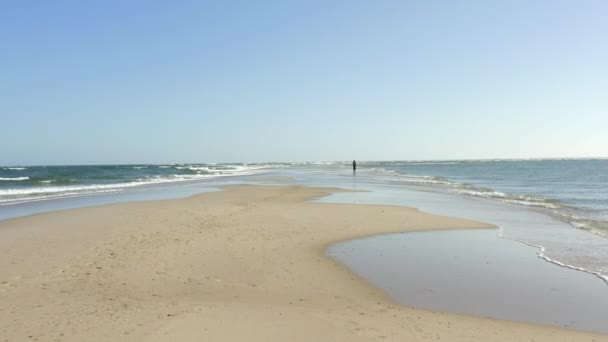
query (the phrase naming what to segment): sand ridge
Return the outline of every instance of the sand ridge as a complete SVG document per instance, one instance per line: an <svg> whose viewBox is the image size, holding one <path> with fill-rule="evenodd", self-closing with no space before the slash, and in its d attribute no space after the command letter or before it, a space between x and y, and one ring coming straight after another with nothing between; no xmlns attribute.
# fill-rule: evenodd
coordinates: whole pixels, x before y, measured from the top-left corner
<svg viewBox="0 0 608 342"><path fill-rule="evenodd" d="M374 234L433 229L490 228L489 224L427 214L414 209L394 206L327 204L307 201L341 190L298 186L231 186L220 192L200 194L186 199L117 204L56 212L0 222L0 341L386 341L417 341L432 340L455 341L599 341L608 337L555 328L451 314L436 313L397 305L347 269L324 255L325 247L333 242Z"/></svg>

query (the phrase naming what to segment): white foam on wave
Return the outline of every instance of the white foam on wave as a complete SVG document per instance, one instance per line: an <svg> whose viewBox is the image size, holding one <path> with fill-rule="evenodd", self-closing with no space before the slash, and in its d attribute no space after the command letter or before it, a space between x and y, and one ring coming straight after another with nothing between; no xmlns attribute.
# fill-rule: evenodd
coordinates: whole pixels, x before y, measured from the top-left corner
<svg viewBox="0 0 608 342"><path fill-rule="evenodd" d="M157 177L148 179L139 179L133 182L123 183L106 184L84 185L57 186L49 187L37 187L22 189L6 189L0 190L0 196L36 195L41 194L52 194L72 192L94 191L112 189L130 188L145 185L165 183L202 178L201 176L171 175L170 177L166 178Z"/></svg>
<svg viewBox="0 0 608 342"><path fill-rule="evenodd" d="M561 206L555 203L551 202L544 198L538 196L530 195L512 195L497 191L487 190L464 189L460 189L455 191L456 193L460 194L499 200L510 203L515 204L526 206L541 207L541 208L554 209L560 208Z"/></svg>
<svg viewBox="0 0 608 342"><path fill-rule="evenodd" d="M510 194L490 189L476 188L464 183L456 183L441 179L428 176L416 176L402 173L392 170L385 170L381 168L377 170L380 174L384 173L387 180L407 183L426 184L431 185L445 186L444 190L461 195L485 198L487 199L529 207L533 207L550 210L557 218L579 229L584 229L601 236L608 237L608 225L603 221L595 220L579 216L572 213L577 208L571 208L557 202L553 202L549 199L535 194ZM548 262L550 262L559 266L592 274L603 280L608 284L608 274L604 271L596 271L593 269L572 265L562 261L551 258L546 254L546 250L544 246L539 245L515 238L505 237L502 228L499 228L498 236L502 238L513 240L528 245L537 249L537 256Z"/></svg>
<svg viewBox="0 0 608 342"><path fill-rule="evenodd" d="M552 211L553 216L557 217L559 219L568 223L575 228L589 231L595 234L599 235L603 237L608 238L608 223L605 221L583 217L574 213L570 213L566 211Z"/></svg>
<svg viewBox="0 0 608 342"><path fill-rule="evenodd" d="M498 237L509 240L518 242L533 247L537 249L537 256L542 259L546 261L562 267L575 270L580 271L594 275L601 279L608 284L608 275L582 267L580 267L564 263L555 259L551 258L545 254L546 248L543 246L531 243L527 241L515 238L505 236L503 228L499 227L497 235Z"/></svg>
<svg viewBox="0 0 608 342"><path fill-rule="evenodd" d="M78 197L82 196L91 195L92 193L73 191L75 192L66 192L54 194L50 194L29 196L26 198L21 198L14 200L2 200L0 197L0 206L11 205L41 201L53 199L64 198ZM119 192L122 190L120 189L109 189L96 191L95 190L94 194L103 194Z"/></svg>
<svg viewBox="0 0 608 342"><path fill-rule="evenodd" d="M413 176L409 175L404 177L394 178L391 180L398 181L404 181L409 183L424 184L447 185L451 185L452 183L448 181L442 180L435 177L425 176Z"/></svg>
<svg viewBox="0 0 608 342"><path fill-rule="evenodd" d="M27 177L22 177L4 178L0 177L0 181L19 181L28 180L31 178Z"/></svg>
<svg viewBox="0 0 608 342"><path fill-rule="evenodd" d="M4 169L13 170L25 170L28 168L24 167L9 167Z"/></svg>
<svg viewBox="0 0 608 342"><path fill-rule="evenodd" d="M466 189L462 190L458 190L457 193L465 195L475 196L479 197L492 198L502 199L506 198L507 195L505 193L494 191L487 191L475 190Z"/></svg>
<svg viewBox="0 0 608 342"><path fill-rule="evenodd" d="M380 174L383 174L390 177L383 178L388 181L401 182L420 184L443 185L448 185L454 187L459 187L463 184L448 181L438 177L422 175L404 174L394 170L387 170L383 168L374 168L370 171Z"/></svg>
<svg viewBox="0 0 608 342"><path fill-rule="evenodd" d="M376 168L371 171L389 176L391 177L384 178L389 181L403 182L416 184L429 185L437 185L446 186L447 190L457 194L497 200L513 204L550 209L560 209L562 206L543 197L535 195L522 195L510 194L490 189L476 188L463 183L449 181L439 177L420 175L407 174L401 173L395 170L387 170L383 168Z"/></svg>
<svg viewBox="0 0 608 342"><path fill-rule="evenodd" d="M46 194L52 194L72 192L76 192L109 189L132 187L147 184L154 183L154 181L136 181L138 182L109 184L87 185L60 186L44 187L36 187L21 189L17 189L13 188L0 190L0 196L16 196L23 195ZM0 202L4 201L0 198ZM9 199L5 201L11 201Z"/></svg>
<svg viewBox="0 0 608 342"><path fill-rule="evenodd" d="M180 170L188 170L200 173L201 172L205 172L210 174L221 175L241 175L245 172L248 172L276 167L276 166L268 164L250 164L252 165L245 164L241 165L231 164L209 164L199 165L193 164L195 165L188 165L176 166L173 168Z"/></svg>
<svg viewBox="0 0 608 342"><path fill-rule="evenodd" d="M85 195L108 192L116 192L131 188L144 186L206 179L231 176L244 176L259 173L264 167L249 167L239 166L238 168L210 174L174 174L166 176L158 176L150 178L141 178L131 182L107 184L76 185L58 186L48 186L24 188L18 188L0 189L0 205L9 205L19 203L72 196ZM46 182L53 182L51 180L42 182Z"/></svg>
<svg viewBox="0 0 608 342"><path fill-rule="evenodd" d="M176 169L187 169L193 171L210 171L210 168L207 166L191 166L187 167L179 167Z"/></svg>

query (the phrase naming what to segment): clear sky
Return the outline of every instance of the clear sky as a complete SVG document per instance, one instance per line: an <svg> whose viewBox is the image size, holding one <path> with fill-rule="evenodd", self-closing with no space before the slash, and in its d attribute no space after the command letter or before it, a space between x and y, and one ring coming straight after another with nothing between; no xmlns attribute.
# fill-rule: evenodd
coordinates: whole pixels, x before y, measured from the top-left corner
<svg viewBox="0 0 608 342"><path fill-rule="evenodd" d="M608 156L608 1L513 0L503 1L309 1L57 1L4 1L0 3L0 165L41 164L292 161L514 158Z"/></svg>

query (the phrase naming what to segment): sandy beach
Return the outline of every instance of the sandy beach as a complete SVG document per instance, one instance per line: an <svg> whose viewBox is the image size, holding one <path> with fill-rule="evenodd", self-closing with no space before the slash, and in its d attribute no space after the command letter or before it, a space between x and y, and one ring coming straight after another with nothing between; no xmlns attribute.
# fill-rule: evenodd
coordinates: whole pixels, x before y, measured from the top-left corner
<svg viewBox="0 0 608 342"><path fill-rule="evenodd" d="M206 193L183 199L115 204L47 213L0 222L0 341L420 341L431 340L454 341L608 341L608 336L551 327L461 315L432 312L398 305L340 264L325 256L327 246L338 241L383 233L471 228L493 228L490 224L428 214L409 207L315 203L308 200L345 190L296 186L230 186L219 192Z"/></svg>

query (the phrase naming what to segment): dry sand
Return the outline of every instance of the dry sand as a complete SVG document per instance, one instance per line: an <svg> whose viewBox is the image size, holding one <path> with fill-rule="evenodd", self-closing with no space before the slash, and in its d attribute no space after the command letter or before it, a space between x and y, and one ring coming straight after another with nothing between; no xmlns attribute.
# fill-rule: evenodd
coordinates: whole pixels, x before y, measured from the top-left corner
<svg viewBox="0 0 608 342"><path fill-rule="evenodd" d="M332 242L379 233L434 229L489 228L486 224L459 219L436 216L403 207L312 203L306 201L337 190L296 186L237 186L222 192L201 194L186 199L119 204L49 213L0 222L0 341L372 341L607 341L608 337L542 326L451 314L437 313L397 305L346 268L324 256L325 247Z"/></svg>

